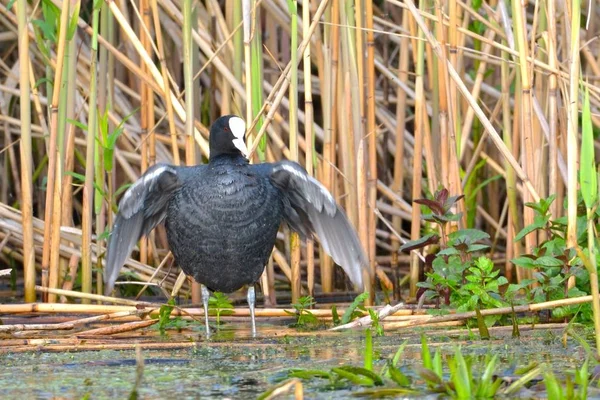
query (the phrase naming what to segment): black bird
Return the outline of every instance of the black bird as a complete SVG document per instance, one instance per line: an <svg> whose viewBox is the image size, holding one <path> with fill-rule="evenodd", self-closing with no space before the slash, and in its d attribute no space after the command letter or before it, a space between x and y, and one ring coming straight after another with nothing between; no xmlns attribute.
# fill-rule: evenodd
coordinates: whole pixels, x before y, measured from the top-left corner
<svg viewBox="0 0 600 400"><path fill-rule="evenodd" d="M251 311L253 335L255 331L254 307L255 303L254 284L258 281L272 251L280 225L283 220L303 238L310 238L316 233L324 248L345 271L355 286L363 288L363 271L367 266L367 259L354 229L329 192L297 163L288 161L274 163L248 164L245 140L245 122L237 116L229 115L217 118L210 130L210 158L208 164L189 167L158 164L148 169L125 193L121 201L109 241L104 272L105 293L111 293L122 266L140 237L147 234L158 224L165 220L169 246L177 263L185 273L201 284L207 334L209 290L229 293L249 284L247 299Z"/></svg>

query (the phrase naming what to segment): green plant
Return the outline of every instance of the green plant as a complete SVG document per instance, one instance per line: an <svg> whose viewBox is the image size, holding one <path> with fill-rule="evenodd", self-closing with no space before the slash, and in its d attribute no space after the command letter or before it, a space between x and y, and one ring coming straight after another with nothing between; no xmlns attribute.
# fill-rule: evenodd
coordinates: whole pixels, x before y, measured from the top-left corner
<svg viewBox="0 0 600 400"><path fill-rule="evenodd" d="M297 303L292 304L292 306L295 310L295 312L286 311L287 314L296 316L296 321L295 325L298 327L307 327L318 323L317 317L309 311L309 308L316 304L312 296L304 296L299 298Z"/></svg>
<svg viewBox="0 0 600 400"><path fill-rule="evenodd" d="M166 336L166 331L169 329L175 329L180 330L185 328L189 325L187 321L184 320L180 317L171 318L172 311L175 307L175 301L172 297L168 302L160 307L158 316L152 317L159 320L157 326L161 335L162 336Z"/></svg>
<svg viewBox="0 0 600 400"><path fill-rule="evenodd" d="M371 325L370 329L371 329L375 332L376 336L383 336L384 334L383 326L380 321L379 314L375 311L372 309L368 309L369 314L371 318Z"/></svg>
<svg viewBox="0 0 600 400"><path fill-rule="evenodd" d="M510 285L507 291L512 301L516 299L516 293L524 290L526 295L523 301L538 302L562 299L568 297L576 297L589 293L590 280L580 256L576 250L567 246L567 222L566 217L555 219L551 219L550 208L555 199L554 195L535 203L527 203L526 206L533 209L535 214L533 223L523 228L514 239L521 240L528 234L540 232L548 238L542 242L528 254L522 255L511 260L513 264L533 271L533 280L523 280L518 287ZM586 246L588 238L586 230L586 215L578 216L577 227L577 239L580 246ZM552 312L553 317L565 317L574 315L580 307L570 306L556 308ZM589 305L582 308L579 319L591 319L591 310ZM577 285L569 287L568 281L573 276ZM531 288L526 287L533 283L537 284Z"/></svg>
<svg viewBox="0 0 600 400"><path fill-rule="evenodd" d="M487 244L482 242L490 239L488 234L476 229L462 229L449 233L448 224L461 218L461 213L453 213L452 208L463 196L450 196L446 188L436 192L432 199L418 199L413 202L427 207L431 211L422 215L423 220L438 226L437 232L429 233L419 239L407 242L400 250L413 250L439 243L439 250L426 258L426 281L417 284L421 289L421 295L430 300L435 300L438 306L448 306L463 311L477 311L481 337L487 337L487 325L493 325L500 317L490 317L482 318L479 313L481 308L499 307L507 304L500 295L500 287L508 283L505 277L499 275L499 270L494 270L493 262L489 258L481 257L474 259L474 255L489 248Z"/></svg>
<svg viewBox="0 0 600 400"><path fill-rule="evenodd" d="M369 292L363 292L356 297L350 305L345 311L342 317L341 322L342 325L350 322L355 319L363 316L366 311L364 304L365 300L369 297Z"/></svg>
<svg viewBox="0 0 600 400"><path fill-rule="evenodd" d="M221 325L220 319L221 315L231 315L233 312L233 305L227 295L217 291L212 294L209 299L209 315L216 315L216 322L217 326Z"/></svg>

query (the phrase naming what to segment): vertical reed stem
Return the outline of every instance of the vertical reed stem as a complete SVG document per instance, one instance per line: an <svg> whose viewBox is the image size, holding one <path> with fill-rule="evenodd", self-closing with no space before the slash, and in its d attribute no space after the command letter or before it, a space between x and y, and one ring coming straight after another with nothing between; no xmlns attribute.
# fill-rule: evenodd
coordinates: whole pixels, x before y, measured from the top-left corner
<svg viewBox="0 0 600 400"><path fill-rule="evenodd" d="M192 7L192 0L184 0L183 5L183 51L184 59L183 63L184 71L185 99L185 122L186 144L186 165L191 166L196 164L196 160L194 134L194 98L192 60L192 48L193 44L192 35L192 18L193 12ZM196 304L201 302L200 285L194 280L192 284L192 302Z"/></svg>
<svg viewBox="0 0 600 400"><path fill-rule="evenodd" d="M289 88L289 123L290 129L289 146L291 158L294 162L299 160L298 141L298 121L297 117L298 97L298 38L297 15L297 0L288 0L288 6L291 17L291 78ZM291 231L290 236L291 262L291 270L292 280L291 284L292 294L292 303L296 303L301 295L301 280L300 257L300 241L297 233Z"/></svg>
<svg viewBox="0 0 600 400"><path fill-rule="evenodd" d="M94 153L97 124L97 62L99 21L100 5L96 5L93 10L92 25L93 34L92 35L90 61L90 85L89 108L88 126L86 140L86 160L85 181L83 189L82 235L82 253L81 257L82 271L81 275L82 289L82 293L91 293L93 280L92 273L92 258L91 258L93 211L94 175ZM90 299L81 299L84 304L89 303Z"/></svg>
<svg viewBox="0 0 600 400"><path fill-rule="evenodd" d="M17 5L18 30L19 34L18 42L19 56L19 78L20 100L20 131L21 183L21 204L23 231L23 259L25 302L36 302L35 282L36 278L34 241L33 232L33 200L32 173L33 167L31 129L31 113L29 71L30 64L29 55L29 37L27 23L27 0L18 0Z"/></svg>
<svg viewBox="0 0 600 400"><path fill-rule="evenodd" d="M307 46L304 52L303 59L304 92L305 100L305 127L306 157L305 164L307 172L310 176L314 176L314 165L316 161L316 157L314 151L313 113L311 61L311 57L310 46ZM307 283L309 295L313 296L314 292L314 242L307 238L306 249L307 273ZM303 37L309 36L310 16L310 0L304 0L302 7L303 15L302 21L303 23Z"/></svg>

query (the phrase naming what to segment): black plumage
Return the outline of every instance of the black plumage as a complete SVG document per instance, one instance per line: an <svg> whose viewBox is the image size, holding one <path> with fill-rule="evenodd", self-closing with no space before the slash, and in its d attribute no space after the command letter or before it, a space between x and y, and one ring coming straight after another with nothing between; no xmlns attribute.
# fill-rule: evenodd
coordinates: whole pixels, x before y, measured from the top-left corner
<svg viewBox="0 0 600 400"><path fill-rule="evenodd" d="M363 275L367 261L355 231L329 192L297 163L286 161L275 163L249 164L245 156L247 150L244 142L245 128L243 120L232 115L219 118L213 125L210 132L210 158L208 164L191 167L179 167L161 164L152 167L130 187L122 198L109 242L104 277L107 293L111 292L123 264L140 237L147 234L158 224L165 220L169 245L177 264L198 282L212 290L231 292L249 284L252 290L251 308L253 312L253 285L260 277L274 245L280 224L284 221L304 238L311 237L316 234L326 250L345 271L356 286L362 289Z"/></svg>

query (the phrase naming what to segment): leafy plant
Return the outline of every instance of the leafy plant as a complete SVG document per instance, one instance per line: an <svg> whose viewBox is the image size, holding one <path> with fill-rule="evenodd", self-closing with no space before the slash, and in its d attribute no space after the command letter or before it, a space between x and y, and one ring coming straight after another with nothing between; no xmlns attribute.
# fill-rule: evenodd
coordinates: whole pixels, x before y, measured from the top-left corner
<svg viewBox="0 0 600 400"><path fill-rule="evenodd" d="M384 334L383 326L380 321L379 314L375 311L372 309L368 309L369 314L371 318L371 325L370 329L371 329L375 332L376 336L383 336Z"/></svg>
<svg viewBox="0 0 600 400"><path fill-rule="evenodd" d="M312 296L304 296L299 298L297 303L292 304L292 306L295 310L295 312L285 311L290 315L294 315L296 318L296 326L299 327L308 327L306 326L317 324L318 320L316 316L309 311L309 308L317 304Z"/></svg>
<svg viewBox="0 0 600 400"><path fill-rule="evenodd" d="M435 193L433 199L418 199L414 202L425 206L431 211L422 215L424 220L438 226L437 233L429 233L421 238L407 243L400 250L413 250L440 243L438 251L427 256L426 261L426 281L416 284L422 289L421 293L426 299L435 300L438 306L448 306L461 311L476 311L481 337L487 336L487 326L495 324L500 317L493 316L482 318L478 310L484 308L500 307L508 304L501 298L501 287L509 282L495 270L492 260L485 257L474 258L475 254L487 250L490 246L484 242L490 239L488 234L476 229L462 229L451 232L447 224L460 219L462 213L453 213L452 208L463 196L450 196L445 188Z"/></svg>
<svg viewBox="0 0 600 400"><path fill-rule="evenodd" d="M547 301L579 296L589 293L590 280L580 256L575 249L567 247L567 223L566 218L551 219L550 208L556 197L553 195L536 203L527 203L526 205L534 210L534 222L521 230L514 239L521 240L530 233L543 232L548 239L543 241L528 254L522 255L511 260L513 264L533 271L531 280L523 280L518 288L510 284L506 293L514 300L518 291L524 291L526 295L523 301L536 302ZM583 215L577 218L577 239L580 246L586 246L588 237L586 233L586 217ZM575 314L579 308L573 306L555 308L552 312L553 317L567 317ZM589 304L580 315L580 318L588 319L591 315ZM571 277L575 277L576 287L570 287L568 282ZM536 284L530 289L524 285L529 286L532 282Z"/></svg>
<svg viewBox="0 0 600 400"><path fill-rule="evenodd" d="M356 297L350 305L345 311L342 317L341 322L342 325L348 323L357 318L361 317L366 313L366 309L364 305L365 300L369 297L369 292L363 292Z"/></svg>
<svg viewBox="0 0 600 400"><path fill-rule="evenodd" d="M227 295L217 291L212 294L209 299L209 304L208 306L210 315L216 315L216 321L217 327L221 325L220 319L221 315L231 315L233 312L233 305Z"/></svg>
<svg viewBox="0 0 600 400"><path fill-rule="evenodd" d="M183 320L181 317L170 318L175 305L175 301L172 297L168 302L160 307L158 316L152 317L158 319L158 323L157 325L160 332L161 336L166 336L166 331L169 329L175 329L180 330L186 328L188 325L188 321Z"/></svg>

